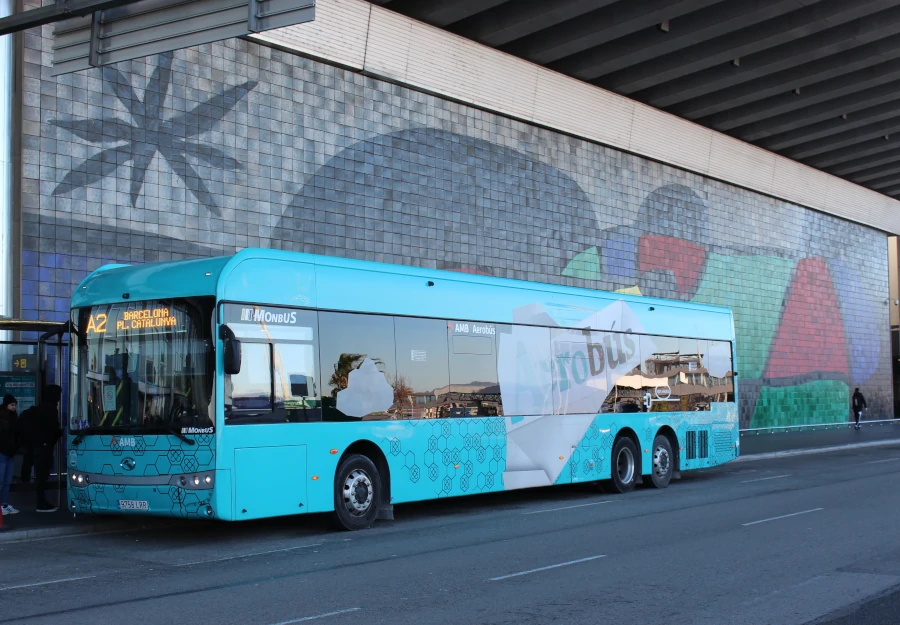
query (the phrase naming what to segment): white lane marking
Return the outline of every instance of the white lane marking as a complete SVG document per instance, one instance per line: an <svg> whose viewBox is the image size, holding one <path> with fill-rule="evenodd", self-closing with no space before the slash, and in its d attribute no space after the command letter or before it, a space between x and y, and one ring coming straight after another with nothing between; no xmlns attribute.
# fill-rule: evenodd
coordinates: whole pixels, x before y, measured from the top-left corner
<svg viewBox="0 0 900 625"><path fill-rule="evenodd" d="M607 557L603 554L561 563L533 569L496 577L491 578L487 581L498 581L510 578L562 567L585 562Z"/></svg>
<svg viewBox="0 0 900 625"><path fill-rule="evenodd" d="M823 510L825 508L816 508L808 510L780 516L769 518L747 523L741 524L744 526L750 526L766 522L787 518L806 514L814 512Z"/></svg>
<svg viewBox="0 0 900 625"><path fill-rule="evenodd" d="M828 447L823 447L754 454L740 456L731 462L735 463L796 456L833 452L856 449L900 444L900 439L887 439L887 440L848 444Z"/></svg>
<svg viewBox="0 0 900 625"><path fill-rule="evenodd" d="M303 545L294 547L242 554L221 558L198 561L176 564L177 567L192 566L202 564L221 562L252 557L296 550L306 548L321 546L324 543L317 543L315 544Z"/></svg>
<svg viewBox="0 0 900 625"><path fill-rule="evenodd" d="M887 462L900 461L900 457L894 457L896 458L892 458L879 460L867 462L866 464L874 464L883 463Z"/></svg>
<svg viewBox="0 0 900 625"><path fill-rule="evenodd" d="M283 621L271 624L272 625L290 625L292 624L310 621L337 615L344 614L361 610L361 608L350 608L342 610L312 616L304 617L292 620Z"/></svg>
<svg viewBox="0 0 900 625"><path fill-rule="evenodd" d="M790 476L792 474L783 474L785 475L771 476L773 477L758 478L750 480L741 481L740 483L750 483L754 482L770 480L784 478Z"/></svg>
<svg viewBox="0 0 900 625"><path fill-rule="evenodd" d="M522 515L528 515L544 513L563 510L592 506L604 504L608 503L612 503L616 500L603 500L605 501L595 502L570 506L526 512Z"/></svg>
<svg viewBox="0 0 900 625"><path fill-rule="evenodd" d="M95 575L74 577L26 584L11 586L0 588L0 591L4 591L16 589L27 588L46 585L68 582L94 578L98 576Z"/></svg>

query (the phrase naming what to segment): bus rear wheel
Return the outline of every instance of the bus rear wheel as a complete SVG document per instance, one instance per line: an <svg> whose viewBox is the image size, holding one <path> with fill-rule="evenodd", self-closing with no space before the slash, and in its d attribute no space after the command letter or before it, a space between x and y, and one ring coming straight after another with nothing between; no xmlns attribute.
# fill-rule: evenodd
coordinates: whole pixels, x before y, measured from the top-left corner
<svg viewBox="0 0 900 625"><path fill-rule="evenodd" d="M617 440L613 448L611 468L612 486L617 493L625 493L633 490L638 479L637 470L637 449L630 438L623 436Z"/></svg>
<svg viewBox="0 0 900 625"><path fill-rule="evenodd" d="M373 462L366 456L355 454L343 459L335 475L334 488L334 521L339 528L352 531L370 527L377 517L381 495L381 481L379 473Z"/></svg>
<svg viewBox="0 0 900 625"><path fill-rule="evenodd" d="M653 443L651 458L652 462L652 469L649 476L649 480L645 480L645 485L650 485L656 488L663 488L667 487L674 473L674 455L672 449L671 443L667 437L662 435L657 435Z"/></svg>

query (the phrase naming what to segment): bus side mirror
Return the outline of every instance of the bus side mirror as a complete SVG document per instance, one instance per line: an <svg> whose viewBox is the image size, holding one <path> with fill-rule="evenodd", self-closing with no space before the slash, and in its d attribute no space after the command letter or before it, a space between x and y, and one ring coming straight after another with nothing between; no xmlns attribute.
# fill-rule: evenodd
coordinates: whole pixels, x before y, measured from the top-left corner
<svg viewBox="0 0 900 625"><path fill-rule="evenodd" d="M236 337L233 331L226 325L220 326L220 337L223 341L224 348L223 352L224 372L227 375L235 375L240 373L242 356L241 343Z"/></svg>

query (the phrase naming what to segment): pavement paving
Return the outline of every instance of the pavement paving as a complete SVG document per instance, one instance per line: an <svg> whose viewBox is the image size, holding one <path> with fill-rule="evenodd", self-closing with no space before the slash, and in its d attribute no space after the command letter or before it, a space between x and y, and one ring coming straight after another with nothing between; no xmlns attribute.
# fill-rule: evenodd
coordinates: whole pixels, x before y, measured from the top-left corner
<svg viewBox="0 0 900 625"><path fill-rule="evenodd" d="M533 490L397 506L396 520L356 534L335 532L318 516L236 524L183 523L161 528L0 544L0 623L89 625L179 623L215 623L219 625L270 625L306 622L417 625L452 623L505 625L667 622L671 625L805 625L811 623L849 625L851 615L897 613L875 611L900 585L900 535L895 531L900 512L900 443L875 447L846 449L825 454L772 458L689 473L663 491L642 488L625 496L604 495L587 486Z"/></svg>

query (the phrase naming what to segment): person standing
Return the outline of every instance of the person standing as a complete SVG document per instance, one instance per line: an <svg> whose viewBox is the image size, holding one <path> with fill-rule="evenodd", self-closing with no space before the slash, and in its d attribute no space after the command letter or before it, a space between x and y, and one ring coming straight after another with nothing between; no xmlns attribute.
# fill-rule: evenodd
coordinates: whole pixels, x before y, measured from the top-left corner
<svg viewBox="0 0 900 625"><path fill-rule="evenodd" d="M862 411L867 407L866 400L858 387L856 387L852 399L852 406L855 417L855 429L859 430Z"/></svg>
<svg viewBox="0 0 900 625"><path fill-rule="evenodd" d="M17 400L14 396L7 394L3 398L0 408L0 503L3 515L11 515L20 512L9 503L9 494L14 472L15 456L20 443L19 426L17 411Z"/></svg>
<svg viewBox="0 0 900 625"><path fill-rule="evenodd" d="M53 512L58 509L46 500L46 489L52 467L55 448L57 442L62 435L62 430L59 424L59 405L61 398L61 388L56 385L50 385L44 390L40 405L28 409L22 414L23 428L23 435L26 447L30 450L34 458L37 501L37 512Z"/></svg>

